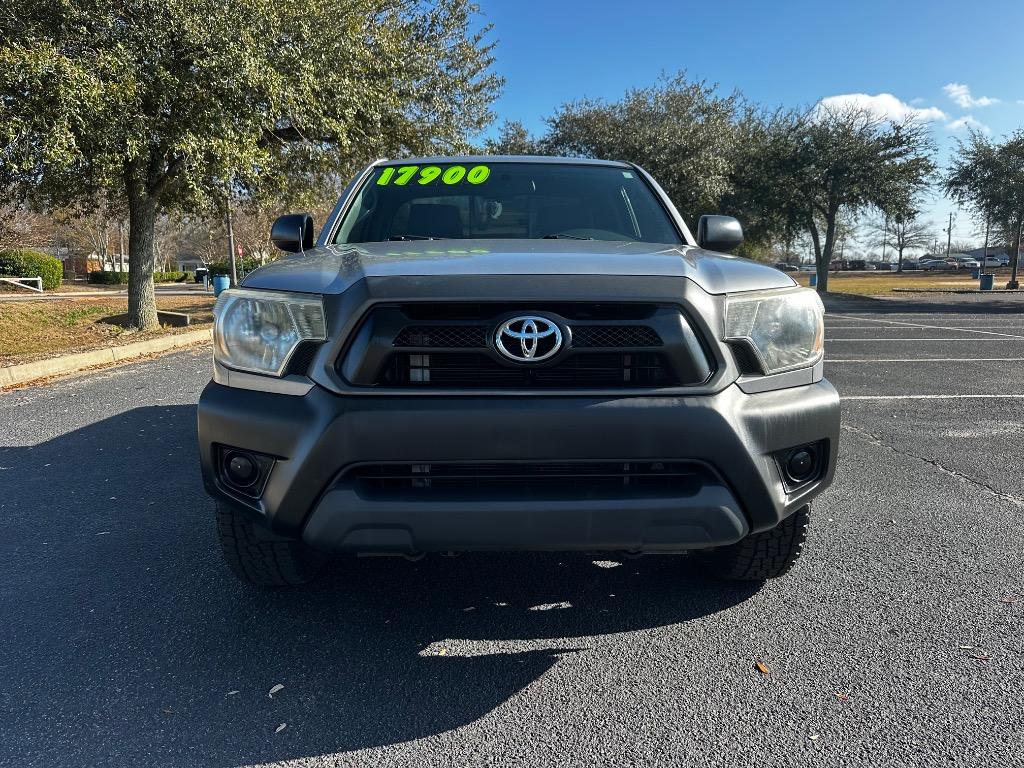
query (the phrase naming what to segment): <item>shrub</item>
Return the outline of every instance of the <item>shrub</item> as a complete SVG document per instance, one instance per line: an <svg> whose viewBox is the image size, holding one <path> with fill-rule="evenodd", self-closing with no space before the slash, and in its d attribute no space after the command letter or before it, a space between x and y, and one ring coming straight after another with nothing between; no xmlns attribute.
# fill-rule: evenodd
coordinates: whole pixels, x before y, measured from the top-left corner
<svg viewBox="0 0 1024 768"><path fill-rule="evenodd" d="M96 284L113 285L128 284L129 272L103 271L89 271L88 283Z"/></svg>
<svg viewBox="0 0 1024 768"><path fill-rule="evenodd" d="M236 266L239 276L243 274L247 274L261 266L260 261L252 257L244 257L236 260ZM231 275L230 262L224 261L207 264L211 278L215 275Z"/></svg>
<svg viewBox="0 0 1024 768"><path fill-rule="evenodd" d="M129 280L129 272L105 271L89 271L89 283L112 285L127 284ZM186 281L189 277L191 273L178 271L162 272L158 271L153 274L154 282L158 283L175 282L181 283Z"/></svg>
<svg viewBox="0 0 1024 768"><path fill-rule="evenodd" d="M41 252L23 249L0 251L0 275L16 277L41 277L44 290L52 290L58 288L63 277L63 266L59 260L47 254Z"/></svg>
<svg viewBox="0 0 1024 768"><path fill-rule="evenodd" d="M179 271L163 272L154 272L154 282L158 283L171 282L183 282L188 273Z"/></svg>

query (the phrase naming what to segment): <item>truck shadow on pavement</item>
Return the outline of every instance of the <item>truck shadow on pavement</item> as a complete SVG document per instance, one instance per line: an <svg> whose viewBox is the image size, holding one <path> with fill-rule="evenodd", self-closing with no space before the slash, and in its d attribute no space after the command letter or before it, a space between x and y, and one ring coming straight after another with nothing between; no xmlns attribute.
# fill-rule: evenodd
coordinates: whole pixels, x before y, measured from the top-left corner
<svg viewBox="0 0 1024 768"><path fill-rule="evenodd" d="M30 447L0 448L1 510L7 531L0 549L4 584L0 604L5 626L0 763L100 765L234 765L317 756L429 737L475 722L542 677L566 654L600 652L605 635L655 629L713 614L748 599L757 587L723 585L702 579L697 564L675 556L626 560L578 554L475 555L410 562L392 559L338 560L314 586L290 591L257 590L238 583L221 562L212 519L212 504L202 492L196 453L194 405L135 409Z"/></svg>

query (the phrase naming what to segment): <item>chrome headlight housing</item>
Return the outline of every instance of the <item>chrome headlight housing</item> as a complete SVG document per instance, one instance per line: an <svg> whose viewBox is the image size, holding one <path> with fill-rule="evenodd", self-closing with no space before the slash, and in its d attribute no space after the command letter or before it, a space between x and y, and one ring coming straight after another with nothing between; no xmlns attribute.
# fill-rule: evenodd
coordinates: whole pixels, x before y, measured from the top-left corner
<svg viewBox="0 0 1024 768"><path fill-rule="evenodd" d="M727 341L745 343L757 358L764 374L774 374L812 366L823 358L824 340L823 305L816 291L804 288L752 292L729 295L726 303L725 336Z"/></svg>
<svg viewBox="0 0 1024 768"><path fill-rule="evenodd" d="M326 339L326 323L321 296L267 290L229 289L220 294L214 308L214 357L217 362L232 369L281 377L291 356L302 341L321 341Z"/></svg>

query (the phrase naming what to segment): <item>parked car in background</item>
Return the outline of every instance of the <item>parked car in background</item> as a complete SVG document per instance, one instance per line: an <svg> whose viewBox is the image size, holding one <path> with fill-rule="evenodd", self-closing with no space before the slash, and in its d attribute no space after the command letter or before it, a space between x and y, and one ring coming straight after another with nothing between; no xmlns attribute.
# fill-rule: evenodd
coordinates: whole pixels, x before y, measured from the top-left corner
<svg viewBox="0 0 1024 768"><path fill-rule="evenodd" d="M902 265L894 265L897 270L901 268L905 271L916 271L921 269L919 260L905 258L902 263Z"/></svg>
<svg viewBox="0 0 1024 768"><path fill-rule="evenodd" d="M1005 266L1008 262L1008 258L1005 260L998 258L1000 257L989 255L984 258L984 267L1000 267Z"/></svg>
<svg viewBox="0 0 1024 768"><path fill-rule="evenodd" d="M803 272L812 273L816 272L818 267L813 263L808 264L804 264L800 266L799 271Z"/></svg>
<svg viewBox="0 0 1024 768"><path fill-rule="evenodd" d="M924 259L919 262L920 268L924 271L951 271L960 269L960 263L953 258L947 259Z"/></svg>
<svg viewBox="0 0 1024 768"><path fill-rule="evenodd" d="M778 262L773 265L773 267L782 271L789 272L799 271L799 266L784 262Z"/></svg>
<svg viewBox="0 0 1024 768"><path fill-rule="evenodd" d="M208 276L209 272L208 268L204 267L197 267L194 272L194 281L196 284L200 284L204 282L204 279Z"/></svg>
<svg viewBox="0 0 1024 768"><path fill-rule="evenodd" d="M869 269L871 265L876 269L880 271L893 271L896 269L896 265L891 262L885 261L875 261L873 262L869 262Z"/></svg>
<svg viewBox="0 0 1024 768"><path fill-rule="evenodd" d="M866 260L849 260L845 263L847 264L846 269L853 271L875 270L874 266L870 265Z"/></svg>
<svg viewBox="0 0 1024 768"><path fill-rule="evenodd" d="M981 264L978 260L972 257L961 254L950 257L959 264L960 268L967 269L975 269L980 268Z"/></svg>

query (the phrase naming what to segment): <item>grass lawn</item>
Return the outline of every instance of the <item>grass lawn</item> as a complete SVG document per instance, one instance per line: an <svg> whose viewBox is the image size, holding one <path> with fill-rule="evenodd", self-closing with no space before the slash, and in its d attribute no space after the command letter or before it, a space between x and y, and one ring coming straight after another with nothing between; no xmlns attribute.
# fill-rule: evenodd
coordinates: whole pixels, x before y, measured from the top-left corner
<svg viewBox="0 0 1024 768"><path fill-rule="evenodd" d="M201 329L212 324L213 295L157 297L157 309L190 313L192 325L184 328L163 327L159 330L143 333L126 330L116 325L100 322L103 318L127 311L127 297L102 297L16 302L0 302L0 366L8 366L59 355L85 351L135 342L161 335Z"/></svg>
<svg viewBox="0 0 1024 768"><path fill-rule="evenodd" d="M828 286L829 292L872 296L893 294L893 288L908 289L931 289L964 290L978 289L978 281L971 278L971 270L961 270L954 272L933 272L913 271L901 273L889 272L834 272L829 275ZM1009 278L1009 269L996 269L995 288L1001 288ZM810 273L788 273L802 285L808 286Z"/></svg>

